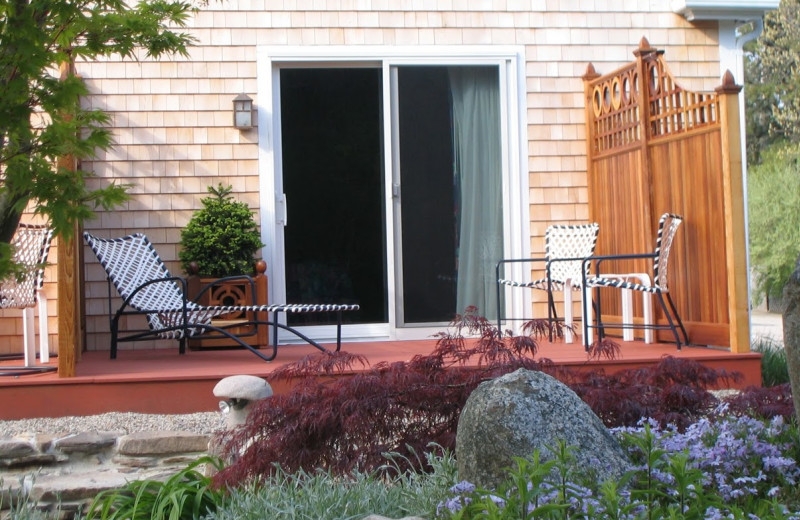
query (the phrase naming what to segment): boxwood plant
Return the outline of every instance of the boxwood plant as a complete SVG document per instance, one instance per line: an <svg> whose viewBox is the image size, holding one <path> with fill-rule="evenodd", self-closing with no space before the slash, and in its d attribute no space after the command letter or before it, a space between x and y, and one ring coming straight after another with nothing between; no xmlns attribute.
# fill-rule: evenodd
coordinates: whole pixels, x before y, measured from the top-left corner
<svg viewBox="0 0 800 520"><path fill-rule="evenodd" d="M231 194L232 186L225 187L220 183L217 187L209 186L208 190L211 195L201 200L203 208L196 211L181 233L181 249L178 254L184 270L191 273L190 264L193 262L197 264L201 276L218 278L235 275L248 274L253 273L254 255L263 245L252 211L246 203L234 200Z"/></svg>

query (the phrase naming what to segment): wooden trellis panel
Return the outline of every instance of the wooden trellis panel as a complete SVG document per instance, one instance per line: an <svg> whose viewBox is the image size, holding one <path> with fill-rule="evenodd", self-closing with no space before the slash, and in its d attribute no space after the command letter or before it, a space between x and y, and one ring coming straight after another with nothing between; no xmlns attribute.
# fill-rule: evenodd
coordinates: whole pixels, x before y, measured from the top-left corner
<svg viewBox="0 0 800 520"><path fill-rule="evenodd" d="M740 318L747 308L745 270L744 242L743 197L740 161L731 161L731 155L740 153L738 126L725 122L738 117L738 103L729 103L729 98L736 99L740 88L729 85L712 93L696 93L685 90L674 81L660 51L654 49L643 39L634 62L604 76L597 75L591 65L584 77L586 97L588 177L590 218L600 224L597 255L609 255L653 251L659 216L666 211L684 216L684 224L678 233L670 261L670 288L693 343L728 347L737 352L749 351L749 333L747 321ZM648 263L641 261L614 264L615 272L649 272ZM619 310L619 295L612 291L602 291L604 309ZM657 319L664 318L657 309Z"/></svg>

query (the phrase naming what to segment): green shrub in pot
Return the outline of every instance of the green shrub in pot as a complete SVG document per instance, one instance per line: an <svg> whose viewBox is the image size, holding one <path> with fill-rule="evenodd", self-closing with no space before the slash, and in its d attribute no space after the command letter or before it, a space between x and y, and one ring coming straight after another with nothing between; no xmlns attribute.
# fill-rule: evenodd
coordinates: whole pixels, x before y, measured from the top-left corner
<svg viewBox="0 0 800 520"><path fill-rule="evenodd" d="M231 186L224 187L221 183L217 187L209 186L208 190L211 195L202 199L203 208L195 212L186 226L181 232L181 249L178 254L184 271L191 272L189 265L196 262L199 276L219 278L229 276L253 273L255 255L263 245L252 211L246 203L234 200Z"/></svg>

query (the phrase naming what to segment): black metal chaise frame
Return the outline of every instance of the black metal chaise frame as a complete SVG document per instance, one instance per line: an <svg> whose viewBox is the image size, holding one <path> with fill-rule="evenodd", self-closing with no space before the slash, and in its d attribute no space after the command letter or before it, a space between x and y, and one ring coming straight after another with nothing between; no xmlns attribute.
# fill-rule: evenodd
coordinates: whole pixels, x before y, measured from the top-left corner
<svg viewBox="0 0 800 520"><path fill-rule="evenodd" d="M337 313L336 352L341 348L342 312L359 310L358 304L282 304L258 305L254 300L252 305L224 305L208 306L197 303L203 292L193 300L187 298L187 281L183 278L171 275L147 237L140 233L109 239L99 238L84 231L84 238L106 272L108 285L108 303L111 337L111 358L116 359L118 343L122 342L158 339L175 339L179 341L179 354L185 354L187 338L210 332L220 337L227 337L265 361L272 361L277 355L279 329L283 329L324 352L331 351L289 325L280 322L280 313L299 313L320 312ZM248 326L268 325L273 329L272 353L267 356L244 340L230 328ZM120 321L124 316L145 316L149 329L120 332ZM244 312L253 318L221 326L212 324L212 318ZM253 278L245 275L223 278L216 282L239 280L253 285L250 294L255 295ZM115 312L112 303L112 283L124 301ZM266 321L258 318L267 312Z"/></svg>

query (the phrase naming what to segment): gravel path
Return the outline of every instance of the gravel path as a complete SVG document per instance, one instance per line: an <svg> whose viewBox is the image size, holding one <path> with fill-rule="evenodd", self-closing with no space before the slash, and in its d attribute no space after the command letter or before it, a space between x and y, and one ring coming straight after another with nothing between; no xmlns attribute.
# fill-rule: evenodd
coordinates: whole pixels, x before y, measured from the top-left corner
<svg viewBox="0 0 800 520"><path fill-rule="evenodd" d="M76 433L92 431L112 431L129 433L147 431L174 430L187 431L200 434L211 434L221 429L223 425L223 419L220 412L210 412L176 415L166 415L113 412L90 416L27 419L19 420L0 420L0 437L39 433L61 434Z"/></svg>

